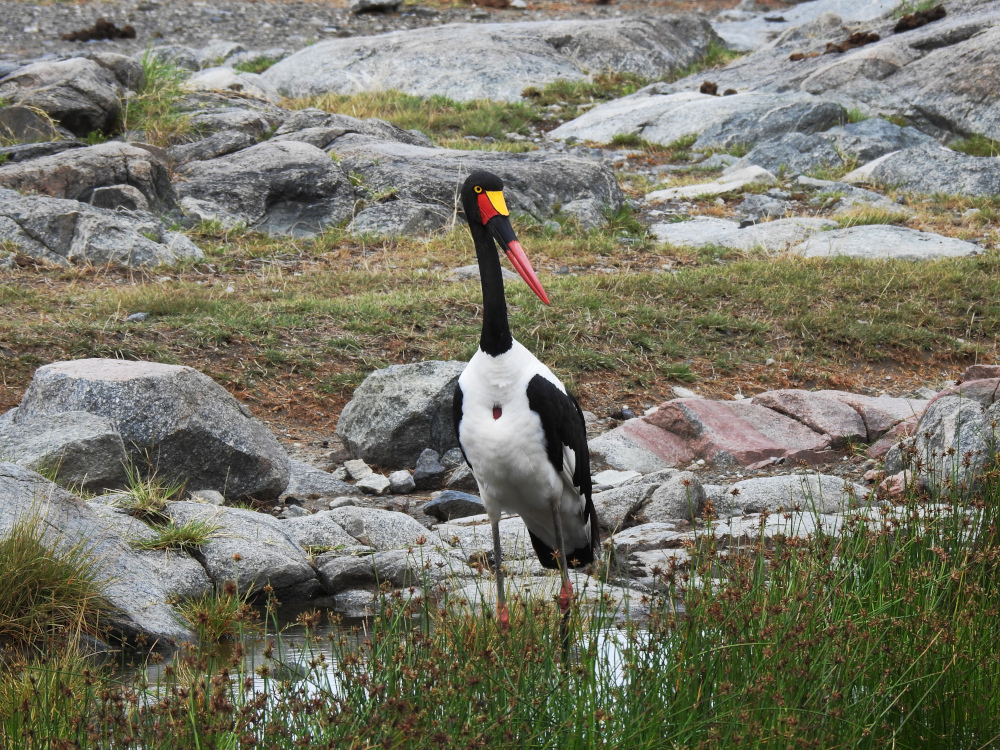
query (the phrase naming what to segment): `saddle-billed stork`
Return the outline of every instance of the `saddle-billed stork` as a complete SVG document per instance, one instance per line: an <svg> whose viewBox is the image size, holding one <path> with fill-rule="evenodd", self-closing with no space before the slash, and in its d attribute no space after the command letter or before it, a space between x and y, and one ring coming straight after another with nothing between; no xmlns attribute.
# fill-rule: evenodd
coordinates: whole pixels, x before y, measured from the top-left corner
<svg viewBox="0 0 1000 750"><path fill-rule="evenodd" d="M502 629L510 624L504 589L499 523L502 512L519 514L526 526L534 549L543 567L561 570L560 610L567 615L573 591L567 568L587 565L597 558L600 548L599 530L592 499L592 483L584 417L579 404L550 370L511 336L500 261L494 240L498 243L526 283L546 305L550 302L511 226L500 177L485 171L472 172L460 192L478 258L483 297L483 321L479 348L458 380L453 403L454 425L461 449L475 476L492 528L497 586L497 610Z"/></svg>

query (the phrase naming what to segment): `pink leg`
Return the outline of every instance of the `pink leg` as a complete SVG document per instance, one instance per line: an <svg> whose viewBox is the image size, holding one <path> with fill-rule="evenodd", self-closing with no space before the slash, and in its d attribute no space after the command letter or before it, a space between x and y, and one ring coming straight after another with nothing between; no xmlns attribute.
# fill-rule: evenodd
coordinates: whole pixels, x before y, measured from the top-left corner
<svg viewBox="0 0 1000 750"><path fill-rule="evenodd" d="M508 630L510 622L507 605L505 603L498 605L498 616L501 632L505 632Z"/></svg>
<svg viewBox="0 0 1000 750"><path fill-rule="evenodd" d="M572 584L568 577L565 576L559 597L559 605L560 611L564 614L568 611L573 594L573 589Z"/></svg>

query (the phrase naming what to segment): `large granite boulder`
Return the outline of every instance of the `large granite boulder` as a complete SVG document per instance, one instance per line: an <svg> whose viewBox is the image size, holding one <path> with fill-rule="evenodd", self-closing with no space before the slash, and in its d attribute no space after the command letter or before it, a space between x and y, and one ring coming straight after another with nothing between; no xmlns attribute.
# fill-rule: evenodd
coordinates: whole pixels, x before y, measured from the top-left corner
<svg viewBox="0 0 1000 750"><path fill-rule="evenodd" d="M127 461L126 451L121 437L107 418L80 411L42 416L19 424L0 422L0 454L4 459L38 472L44 472L64 486L92 491L123 487L127 479L125 468Z"/></svg>
<svg viewBox="0 0 1000 750"><path fill-rule="evenodd" d="M170 593L140 554L130 549L111 524L103 520L87 503L33 472L16 464L0 463L0 535L6 535L19 520L39 524L45 529L44 539L57 548L68 549L82 545L96 560L99 580L104 582L108 600L114 608L109 624L119 636L133 643L144 641L146 648L168 650L173 643L191 639L192 634L181 625L167 601Z"/></svg>
<svg viewBox="0 0 1000 750"><path fill-rule="evenodd" d="M202 251L183 233L167 230L160 220L150 215L137 212L123 212L92 206L72 200L26 196L17 191L0 188L0 240L7 241L21 253L37 259L60 265L78 264L93 265L116 263L133 266L172 264L184 259L204 258Z"/></svg>
<svg viewBox="0 0 1000 750"><path fill-rule="evenodd" d="M160 478L187 483L188 488L217 490L229 498L275 499L286 487L289 473L288 458L272 434L250 414L249 410L209 377L189 367L119 360L87 359L54 363L38 368L13 419L14 425L29 424L40 417L83 411L106 418L121 436L131 459L141 468L150 467Z"/></svg>
<svg viewBox="0 0 1000 750"><path fill-rule="evenodd" d="M976 255L983 252L983 248L973 243L949 237L899 226L879 224L875 225L862 225L814 234L792 250L806 257L830 257L843 256L875 259L928 260Z"/></svg>
<svg viewBox="0 0 1000 750"><path fill-rule="evenodd" d="M336 433L357 457L387 468L413 467L423 450L429 447L442 454L458 445L452 419L452 402L455 386L466 363L429 361L406 365L396 365L372 372L356 390L352 399L344 408L337 424Z"/></svg>
<svg viewBox="0 0 1000 750"><path fill-rule="evenodd" d="M300 142L272 142L268 141L228 155L204 161L189 162L176 170L183 181L178 183L182 210L198 219L216 219L230 226L243 223L269 233L296 236L311 236L350 217L355 203L354 191L343 170L325 153L314 146Z"/></svg>
<svg viewBox="0 0 1000 750"><path fill-rule="evenodd" d="M738 144L751 145L793 132L810 134L830 129L847 121L847 113L841 105L828 99L799 92L777 93L749 92L720 97L692 91L673 92L669 84L657 83L646 87L634 94L599 105L553 130L550 135L559 139L575 138L581 140L608 143L617 135L626 134L638 136L650 142L667 145L696 136L695 148L728 148Z"/></svg>
<svg viewBox="0 0 1000 750"><path fill-rule="evenodd" d="M0 99L41 110L79 137L83 137L94 131L107 131L117 124L122 112L120 96L121 88L114 74L94 61L82 58L72 58L60 61L49 60L27 65L0 79Z"/></svg>
<svg viewBox="0 0 1000 750"><path fill-rule="evenodd" d="M66 198L89 203L96 189L116 185L129 185L138 189L153 208L166 209L175 207L176 197L167 168L152 152L136 145L119 142L109 142L98 145L75 149L25 162L0 166L0 186L57 198Z"/></svg>
<svg viewBox="0 0 1000 750"><path fill-rule="evenodd" d="M514 215L524 212L540 222L550 218L558 209L576 218L586 228L604 224L606 211L616 211L623 205L624 197L611 168L591 160L551 154L468 151L425 147L349 133L334 140L329 148L338 157L345 172L357 175L366 194L385 197L369 203L355 215L354 228L381 233L392 233L415 222L419 227L440 228L464 217L458 194L466 177L476 168L490 171L503 178L507 203Z"/></svg>
<svg viewBox="0 0 1000 750"><path fill-rule="evenodd" d="M482 98L516 102L528 86L540 86L559 80L582 80L589 74L612 69L656 79L694 62L705 53L710 42L717 39L706 21L689 14L646 19L626 18L591 21L574 20L492 24L457 24L396 32L379 36L332 39L305 48L264 71L263 78L287 96L298 97L329 93L345 94L393 89L421 96L442 95L462 102Z"/></svg>

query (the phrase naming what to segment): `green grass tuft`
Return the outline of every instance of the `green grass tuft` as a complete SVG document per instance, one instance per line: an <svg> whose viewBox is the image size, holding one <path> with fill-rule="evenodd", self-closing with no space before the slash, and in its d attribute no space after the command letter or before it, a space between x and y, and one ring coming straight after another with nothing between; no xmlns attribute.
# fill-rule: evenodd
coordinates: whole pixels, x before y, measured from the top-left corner
<svg viewBox="0 0 1000 750"><path fill-rule="evenodd" d="M162 523L168 520L164 512L168 501L179 499L184 489L184 484L164 481L156 477L155 473L144 477L139 469L133 466L125 466L128 483L128 488L110 493L116 497L112 503L137 519L152 523Z"/></svg>
<svg viewBox="0 0 1000 750"><path fill-rule="evenodd" d="M166 147L183 141L193 132L189 116L180 110L175 103L185 95L181 85L189 73L168 62L161 61L147 52L141 60L145 74L145 83L136 96L125 100L122 129L126 131L138 131L144 133L145 142Z"/></svg>
<svg viewBox="0 0 1000 750"><path fill-rule="evenodd" d="M245 635L251 637L258 632L258 612L251 606L248 595L241 595L235 583L230 581L223 586L222 590L207 595L199 599L182 602L177 605L177 611L182 620L195 630L199 641L202 645L228 640Z"/></svg>
<svg viewBox="0 0 1000 750"><path fill-rule="evenodd" d="M130 541L130 545L136 550L178 550L186 552L197 551L211 539L221 527L206 521L198 519L193 519L179 526L170 521L165 525L154 529L156 535L148 539L135 539Z"/></svg>
<svg viewBox="0 0 1000 750"><path fill-rule="evenodd" d="M1000 141L994 140L982 135L977 134L966 138L953 141L947 145L950 149L977 157L995 157L1000 156Z"/></svg>
<svg viewBox="0 0 1000 750"><path fill-rule="evenodd" d="M70 546L57 544L45 537L49 524L30 516L16 519L0 539L0 618L0 646L17 651L59 642L73 641L83 634L97 636L101 635L102 621L110 609L99 574L100 562L89 552L85 542Z"/></svg>

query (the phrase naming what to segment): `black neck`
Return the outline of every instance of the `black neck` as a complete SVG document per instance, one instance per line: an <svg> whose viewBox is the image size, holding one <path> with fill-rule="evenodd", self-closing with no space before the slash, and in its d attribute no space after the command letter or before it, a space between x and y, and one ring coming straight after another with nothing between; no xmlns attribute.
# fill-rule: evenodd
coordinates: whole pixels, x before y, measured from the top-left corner
<svg viewBox="0 0 1000 750"><path fill-rule="evenodd" d="M488 355L497 356L512 349L513 341L509 327L502 273L502 269L494 239L483 226L476 223L469 223L474 240L480 273L483 296L483 322L480 343L480 349Z"/></svg>

